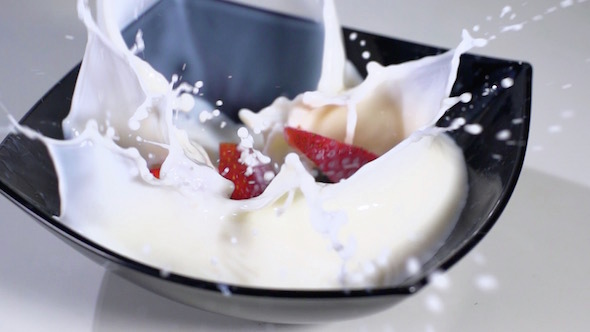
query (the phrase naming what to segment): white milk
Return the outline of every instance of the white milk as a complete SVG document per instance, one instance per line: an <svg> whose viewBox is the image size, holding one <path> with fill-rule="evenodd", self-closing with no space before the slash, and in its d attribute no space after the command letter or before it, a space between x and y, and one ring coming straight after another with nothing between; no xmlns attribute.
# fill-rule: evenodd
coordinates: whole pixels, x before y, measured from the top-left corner
<svg viewBox="0 0 590 332"><path fill-rule="evenodd" d="M352 88L340 40L340 33L332 1L326 1L324 13L327 32L326 53L337 60L332 67L324 67L317 91L303 94L293 100L280 99L259 113L242 110L240 116L251 132L262 138L254 147L285 163L261 197L238 201L229 199L234 184L219 175L204 147L176 123L176 112L188 111L193 107L192 86L184 85L172 90L172 83L125 47L119 31L122 11L134 12L115 1L99 2L96 24L85 1L79 0L79 15L88 28L88 44L74 95L71 112L64 122L66 142L43 138L56 166L62 207L59 220L90 239L125 256L166 271L225 284L235 284L268 288L309 289L351 288L390 285L407 277L406 264L408 260L421 262L431 257L452 229L465 200L467 189L466 167L461 150L434 123L448 107L460 100L447 98L456 74L459 55L480 42L465 35L457 50L400 65L384 67L374 63L369 63L367 79ZM362 146L381 155L349 178L336 184L316 183L297 155L279 147L284 125L293 125ZM161 180L153 178L148 167L162 164ZM208 129L213 136L220 126L211 125Z"/></svg>

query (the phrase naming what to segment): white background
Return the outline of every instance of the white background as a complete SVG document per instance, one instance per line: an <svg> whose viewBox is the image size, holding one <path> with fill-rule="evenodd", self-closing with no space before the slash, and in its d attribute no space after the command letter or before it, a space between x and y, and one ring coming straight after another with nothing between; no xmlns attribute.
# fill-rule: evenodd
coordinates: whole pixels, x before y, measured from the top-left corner
<svg viewBox="0 0 590 332"><path fill-rule="evenodd" d="M454 0L380 1L336 0L343 25L382 34L445 47L453 47L459 42L461 29L479 27L478 35L498 37L479 53L530 62L534 66L533 102L530 140L524 169L513 197L501 218L486 238L446 275L450 284L447 288L430 286L408 300L382 313L362 319L325 325L293 327L254 323L207 313L162 298L119 278L79 254L37 224L31 217L0 196L0 331L34 331L191 330L370 331L587 331L589 323L590 289L587 285L590 267L587 255L590 251L590 130L590 1L524 0L507 2ZM75 0L28 1L3 0L0 12L0 100L19 119L28 109L82 58L86 32L75 14ZM524 23L522 31L501 33L503 27ZM513 9L501 19L500 14L507 4Z"/></svg>

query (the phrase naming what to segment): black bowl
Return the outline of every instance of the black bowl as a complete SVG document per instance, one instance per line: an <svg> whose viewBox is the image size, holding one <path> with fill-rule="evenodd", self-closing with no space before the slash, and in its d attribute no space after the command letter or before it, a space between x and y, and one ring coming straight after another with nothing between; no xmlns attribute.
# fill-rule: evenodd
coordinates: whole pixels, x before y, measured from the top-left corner
<svg viewBox="0 0 590 332"><path fill-rule="evenodd" d="M479 135L472 135L460 129L449 133L462 149L467 163L469 187L468 199L455 228L435 255L422 267L421 272L397 286L362 290L296 291L285 289L262 289L232 285L223 285L175 274L161 275L160 270L134 261L91 241L55 220L60 204L55 171L44 144L16 135L9 135L0 146L0 190L10 199L33 216L43 225L78 251L135 283L169 298L209 311L255 320L285 323L310 323L354 318L382 310L410 296L427 284L429 274L449 268L470 251L487 233L503 211L516 184L523 163L528 135L530 113L532 68L529 64L468 54L463 56L453 94L471 92L473 96L471 103L454 106L439 122L442 126L460 115L469 123L480 123L485 130ZM237 50L220 45L228 55L246 54L252 63L244 69L235 63L235 80L217 79L215 73L228 74L225 60L208 62L207 73L189 67L184 74L187 80L204 75L212 82L206 94L213 99L233 100L230 104L237 107L239 97L231 96L240 85L259 75L262 67L273 72L265 76L268 85L255 89L257 98L250 99L252 109L262 100L266 103L279 95L292 95L313 88L321 60L319 53L323 31L316 23L287 17L224 2L178 0L159 3L125 30L125 38L131 43L138 27L142 27L147 48L143 55L153 66L170 76L199 52L193 53L200 48L177 42L195 39L193 25L200 14L204 20L214 17L227 20L243 19L243 26L263 22L265 30L277 28L280 35L294 36L280 47L305 43L309 48L294 47L303 53L275 63L268 69L268 54L259 57L258 52L265 53L277 45L271 44L261 47L257 44ZM347 56L364 75L366 60L361 55L364 50L371 51L372 59L384 64L398 63L440 53L445 50L357 31L358 37L353 41L345 37ZM53 138L63 138L61 122L68 112L79 66L69 73L41 99L20 122ZM285 76L281 74L287 67L297 78L295 84L278 88ZM497 140L496 133L509 129L512 135L506 140ZM509 89L502 86L501 80L510 77L514 83ZM251 37L255 39L260 30L253 29ZM344 35L348 37L352 30L344 29ZM175 47L169 47L170 40L176 40ZM277 81L268 82L269 78L278 77ZM160 52L165 48L173 54Z"/></svg>

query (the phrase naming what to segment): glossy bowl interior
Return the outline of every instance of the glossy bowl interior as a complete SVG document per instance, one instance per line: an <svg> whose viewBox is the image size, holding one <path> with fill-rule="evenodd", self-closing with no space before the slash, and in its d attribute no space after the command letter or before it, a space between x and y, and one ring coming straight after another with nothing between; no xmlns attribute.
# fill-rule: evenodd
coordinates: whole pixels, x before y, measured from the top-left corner
<svg viewBox="0 0 590 332"><path fill-rule="evenodd" d="M453 107L438 123L443 126L456 117L463 117L470 123L480 123L484 129L480 135L472 135L460 129L450 133L464 153L468 168L469 184L468 200L453 231L432 259L425 264L419 273L397 286L374 289L342 291L296 291L285 289L264 289L225 285L174 274L161 274L160 270L129 259L83 237L54 219L59 212L58 180L46 149L42 143L29 140L19 135L9 135L0 146L0 191L34 217L43 225L78 251L135 283L172 299L209 311L260 321L287 323L313 323L358 317L384 309L413 294L426 284L430 273L450 268L479 242L497 220L510 198L522 167L527 142L530 116L532 68L528 63L468 55L463 56L453 94L472 92L472 102ZM213 100L222 99L236 110L244 99L247 106L256 109L266 105L279 95L291 96L314 87L321 64L322 27L316 23L288 17L225 2L205 0L162 1L129 26L124 33L126 40L131 44L138 28L142 29L147 48L142 55L156 68L168 76L181 72L185 80L203 79L208 85L207 96ZM369 50L373 60L386 64L399 63L442 52L442 49L362 32L343 29L348 57L362 74L366 74L362 51ZM79 66L71 71L40 100L20 122L53 138L63 138L61 122L68 112ZM241 44L226 43L232 31L240 31ZM247 97L239 88L261 79L263 83L252 88ZM497 140L496 133L507 129L512 134L508 140ZM502 87L501 80L511 78L515 84L508 88ZM291 56L276 52L276 48L288 50ZM236 53L248 61L236 61ZM192 65L194 59L201 59L201 65ZM357 39L347 38L353 32L357 34ZM268 38L267 31L273 31L272 38Z"/></svg>

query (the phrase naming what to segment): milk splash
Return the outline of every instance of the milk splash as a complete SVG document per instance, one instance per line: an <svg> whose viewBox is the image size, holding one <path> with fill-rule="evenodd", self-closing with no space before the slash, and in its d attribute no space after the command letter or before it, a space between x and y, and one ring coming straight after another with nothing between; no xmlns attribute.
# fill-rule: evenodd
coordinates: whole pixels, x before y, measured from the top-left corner
<svg viewBox="0 0 590 332"><path fill-rule="evenodd" d="M336 52L338 60L333 67L324 67L317 91L305 93L292 100L280 98L258 113L243 109L239 115L250 131L261 137L253 147L275 160L284 160L278 173L261 196L241 201L228 199L234 185L218 174L207 151L178 124L178 114L189 111L202 101L192 95L196 85L169 81L124 45L116 19L121 15L115 1L99 2L96 22L86 1L78 0L79 16L88 29L88 42L69 114L63 124L66 141L51 140L19 126L22 132L45 143L53 159L59 180L61 212L57 219L95 242L132 259L172 272L222 283L274 288L305 289L351 288L390 285L407 277L406 262L410 256L421 262L430 258L452 228L466 196L466 172L462 153L443 132L457 128L437 128L433 125L450 106L461 101L460 97L448 98L462 53L484 43L464 32L462 41L456 50L399 65L384 66L370 61L366 80L351 87L349 82L356 82L344 56L333 1L325 1L326 31L325 53ZM318 184L295 153L273 148L284 125L297 126L377 151L381 157L363 167L350 178L335 184ZM156 179L148 169L161 165L161 179ZM384 122L397 124L395 128L379 128ZM389 117L387 121L374 121L382 116Z"/></svg>

